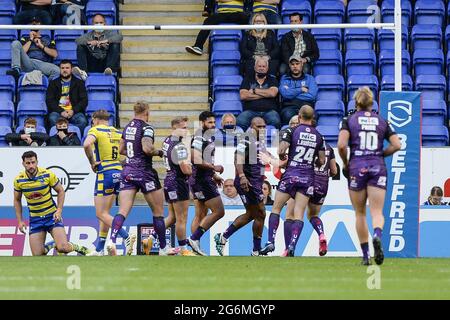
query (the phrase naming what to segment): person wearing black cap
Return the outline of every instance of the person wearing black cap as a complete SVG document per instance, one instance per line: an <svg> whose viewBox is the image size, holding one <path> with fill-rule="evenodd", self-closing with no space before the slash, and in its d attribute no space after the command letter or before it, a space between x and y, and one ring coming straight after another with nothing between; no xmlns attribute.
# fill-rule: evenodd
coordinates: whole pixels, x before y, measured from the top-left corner
<svg viewBox="0 0 450 320"><path fill-rule="evenodd" d="M284 74L288 71L289 59L293 54L299 55L302 59L305 73L311 73L313 63L319 59L320 52L315 39L311 33L303 29L294 29L283 36L281 44L282 60L282 64L280 67L280 74ZM294 13L290 15L290 24L302 24L303 20L303 16L299 13Z"/></svg>
<svg viewBox="0 0 450 320"><path fill-rule="evenodd" d="M46 35L41 35L40 30L31 30L29 35L25 35L20 38L20 41L16 40L11 43L11 65L12 69L6 72L9 75L11 75L18 79L20 75L21 71L26 72L30 72L36 70L40 70L45 75L50 78L58 77L60 72L59 67L52 63L53 59L57 57L56 42ZM41 20L37 17L33 17L31 25L41 25Z"/></svg>
<svg viewBox="0 0 450 320"><path fill-rule="evenodd" d="M34 18L38 19L42 24L47 25L53 25L52 17L50 13L50 9L52 0L21 0L17 2L19 2L22 7L21 11L17 13L12 22L17 25L23 25L30 24L33 19Z"/></svg>

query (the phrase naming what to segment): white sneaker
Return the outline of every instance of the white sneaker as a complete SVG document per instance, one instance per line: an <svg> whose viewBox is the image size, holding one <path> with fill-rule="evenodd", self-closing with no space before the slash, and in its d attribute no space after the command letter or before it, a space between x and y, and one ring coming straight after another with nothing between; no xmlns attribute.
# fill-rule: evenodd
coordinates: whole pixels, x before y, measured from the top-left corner
<svg viewBox="0 0 450 320"><path fill-rule="evenodd" d="M187 46L186 45L185 50L188 52L195 55L201 56L203 54L203 50L201 48L193 46Z"/></svg>
<svg viewBox="0 0 450 320"><path fill-rule="evenodd" d="M88 76L87 73L83 70L76 66L72 69L72 73L73 75L78 77L82 79L83 81L87 81L86 80Z"/></svg>
<svg viewBox="0 0 450 320"><path fill-rule="evenodd" d="M178 248L173 248L166 245L167 246L163 249L160 248L159 250L159 254L160 256L177 255L180 251L180 249Z"/></svg>
<svg viewBox="0 0 450 320"><path fill-rule="evenodd" d="M200 247L200 241L198 240L193 240L190 238L188 238L189 245L190 245L194 252L198 254L199 255L203 256L207 256L207 254L202 251Z"/></svg>
<svg viewBox="0 0 450 320"><path fill-rule="evenodd" d="M107 245L107 252L109 256L116 256L117 254L116 246L113 242L109 242Z"/></svg>
<svg viewBox="0 0 450 320"><path fill-rule="evenodd" d="M95 251L93 251L89 253L85 255L87 256L104 256L104 252L103 250L99 252L98 252L94 250Z"/></svg>
<svg viewBox="0 0 450 320"><path fill-rule="evenodd" d="M136 243L136 234L129 234L129 237L125 239L126 249L126 254L130 256L131 255L133 254L134 246L135 241Z"/></svg>

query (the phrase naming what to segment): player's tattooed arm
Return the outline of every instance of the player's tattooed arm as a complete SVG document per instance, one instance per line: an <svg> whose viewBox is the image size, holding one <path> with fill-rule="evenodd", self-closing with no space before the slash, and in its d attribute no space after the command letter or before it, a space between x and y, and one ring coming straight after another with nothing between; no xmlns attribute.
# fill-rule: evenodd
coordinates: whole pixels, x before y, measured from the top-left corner
<svg viewBox="0 0 450 320"><path fill-rule="evenodd" d="M22 193L23 192L14 190L14 206L17 220L19 229L21 233L25 233L26 229L26 225L24 221L21 219L23 219L22 214L23 209L21 201L22 195Z"/></svg>
<svg viewBox="0 0 450 320"><path fill-rule="evenodd" d="M142 140L142 147L145 154L150 157L158 156L162 156L162 150L160 150L155 148L153 143L153 139L149 137L143 137Z"/></svg>
<svg viewBox="0 0 450 320"><path fill-rule="evenodd" d="M286 155L286 151L289 149L290 143L289 143L286 141L281 141L279 146L278 151L279 159L281 160L285 160L287 156Z"/></svg>

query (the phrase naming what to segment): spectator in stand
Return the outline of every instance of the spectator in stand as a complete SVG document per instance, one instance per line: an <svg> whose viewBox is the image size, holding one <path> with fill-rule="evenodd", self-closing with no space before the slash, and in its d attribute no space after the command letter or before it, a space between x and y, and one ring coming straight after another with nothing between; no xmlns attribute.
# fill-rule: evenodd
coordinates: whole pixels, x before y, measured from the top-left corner
<svg viewBox="0 0 450 320"><path fill-rule="evenodd" d="M204 7L202 15L203 17L207 17L213 14L215 6L215 0L205 0L204 3Z"/></svg>
<svg viewBox="0 0 450 320"><path fill-rule="evenodd" d="M288 127L294 127L300 124L299 123L298 115L294 115L290 120L288 125L290 126Z"/></svg>
<svg viewBox="0 0 450 320"><path fill-rule="evenodd" d="M278 13L278 6L280 2L280 0L254 0L253 3L253 10L251 10L255 13L262 13L265 15L268 24L282 24L282 20L279 14Z"/></svg>
<svg viewBox="0 0 450 320"><path fill-rule="evenodd" d="M84 14L84 10L87 0L56 0L52 1L52 5L51 10L56 24L73 25L80 25L86 23L86 19Z"/></svg>
<svg viewBox="0 0 450 320"><path fill-rule="evenodd" d="M6 142L10 143L13 146L26 146L30 147L45 146L46 142L49 138L48 133L37 132L37 123L36 119L30 117L30 118L25 119L24 128L17 133L10 133L6 134L5 138Z"/></svg>
<svg viewBox="0 0 450 320"><path fill-rule="evenodd" d="M12 69L5 72L9 75L12 75L15 79L19 78L21 72L30 72L35 70L39 70L44 74L50 78L56 78L59 74L59 68L53 63L53 59L57 57L58 53L57 53L55 41L44 35L43 36L39 30L31 30L29 35L21 37L20 41L16 40L11 43L11 65ZM33 17L30 25L40 25L42 21L37 17Z"/></svg>
<svg viewBox="0 0 450 320"><path fill-rule="evenodd" d="M216 145L227 146L236 146L241 136L244 132L241 128L236 126L236 117L231 113L226 113L222 116L221 123L221 129L219 130L219 134L216 138Z"/></svg>
<svg viewBox="0 0 450 320"><path fill-rule="evenodd" d="M77 78L72 75L72 64L70 60L63 60L60 64L60 77L51 81L47 89L46 102L49 114L48 119L50 128L56 124L59 118L63 117L68 120L69 123L76 126L83 132L88 123L85 114L85 110L88 102L86 89L83 81Z"/></svg>
<svg viewBox="0 0 450 320"><path fill-rule="evenodd" d="M251 30L245 33L240 45L241 59L241 68L244 75L253 75L254 73L255 58L259 56L266 56L270 57L269 66L269 74L275 76L276 76L278 71L280 50L276 35L272 30L262 29L257 30ZM251 25L264 25L268 23L263 13L257 13L252 18Z"/></svg>
<svg viewBox="0 0 450 320"><path fill-rule="evenodd" d="M244 12L244 0L216 0L217 4L217 13L212 14L207 18L205 20L203 24L206 25L214 25L226 23L231 24L239 24L243 25L248 23L248 16ZM192 54L199 55L203 55L203 47L210 33L210 30L201 30L197 36L195 44L192 46L185 46L186 51Z"/></svg>
<svg viewBox="0 0 450 320"><path fill-rule="evenodd" d="M448 205L448 203L442 201L443 196L443 192L442 188L438 186L435 186L431 189L429 198L428 199L423 205Z"/></svg>
<svg viewBox="0 0 450 320"><path fill-rule="evenodd" d="M243 205L241 198L240 198L234 185L234 179L226 179L223 184L223 189L220 193L222 200L223 204L226 205Z"/></svg>
<svg viewBox="0 0 450 320"><path fill-rule="evenodd" d="M264 200L263 200L265 205L273 205L274 201L273 200L271 197L272 191L272 187L270 183L266 179L263 183L262 190L264 198Z"/></svg>
<svg viewBox="0 0 450 320"><path fill-rule="evenodd" d="M294 115L298 114L299 109L304 105L308 105L314 107L318 89L314 77L308 74L303 73L303 59L297 55L293 55L289 60L290 72L282 76L279 89L282 100L282 108L280 113L282 124L287 124Z"/></svg>
<svg viewBox="0 0 450 320"><path fill-rule="evenodd" d="M69 132L69 121L65 118L60 118L56 123L57 134L51 136L47 144L49 146L80 146L81 142L75 132Z"/></svg>
<svg viewBox="0 0 450 320"><path fill-rule="evenodd" d="M251 121L254 117L258 116L264 119L267 125L271 125L277 128L280 128L280 117L277 111L278 107L277 94L278 96L278 82L276 78L268 74L269 64L268 57L256 57L255 66L255 75L245 77L242 83L240 91L240 97L244 104L244 110L237 118L237 125L245 131L250 125Z"/></svg>
<svg viewBox="0 0 450 320"><path fill-rule="evenodd" d="M280 74L285 74L288 70L289 60L292 55L297 55L301 57L304 66L303 73L311 73L313 63L319 59L319 49L316 41L313 35L309 32L303 29L294 29L284 35L281 42L282 64L280 67ZM290 14L290 24L302 24L303 18L301 14L297 13Z"/></svg>
<svg viewBox="0 0 450 320"><path fill-rule="evenodd" d="M21 11L17 13L12 22L17 25L22 25L31 24L32 20L37 18L45 25L52 25L53 23L51 13L50 14L52 0L19 0L21 7Z"/></svg>
<svg viewBox="0 0 450 320"><path fill-rule="evenodd" d="M74 67L73 71L75 76L79 77L85 81L87 78L87 72L96 72L110 75L114 72L118 72L120 60L120 44L123 38L122 35L115 31L111 30L93 30L76 39L77 47L77 58L79 67ZM93 25L98 26L102 26L106 25L106 21L103 15L98 14L93 17Z"/></svg>

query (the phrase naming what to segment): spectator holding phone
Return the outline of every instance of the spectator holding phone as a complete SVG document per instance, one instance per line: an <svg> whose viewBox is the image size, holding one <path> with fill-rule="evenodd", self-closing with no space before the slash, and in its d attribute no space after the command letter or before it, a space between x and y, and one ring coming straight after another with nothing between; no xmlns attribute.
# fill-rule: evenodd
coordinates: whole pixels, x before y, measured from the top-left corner
<svg viewBox="0 0 450 320"><path fill-rule="evenodd" d="M298 113L299 109L304 105L308 105L314 107L318 89L314 77L303 72L303 59L298 55L295 54L290 57L289 62L290 72L282 76L280 82L279 91L282 98L282 108L280 113L282 124L288 124L291 118Z"/></svg>
<svg viewBox="0 0 450 320"><path fill-rule="evenodd" d="M69 132L69 122L66 118L60 117L56 123L56 128L57 132L55 135L51 136L47 144L49 146L80 146L81 144L80 140L75 132Z"/></svg>

